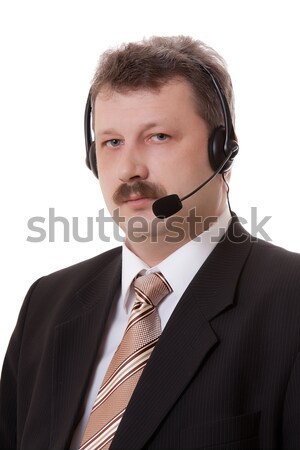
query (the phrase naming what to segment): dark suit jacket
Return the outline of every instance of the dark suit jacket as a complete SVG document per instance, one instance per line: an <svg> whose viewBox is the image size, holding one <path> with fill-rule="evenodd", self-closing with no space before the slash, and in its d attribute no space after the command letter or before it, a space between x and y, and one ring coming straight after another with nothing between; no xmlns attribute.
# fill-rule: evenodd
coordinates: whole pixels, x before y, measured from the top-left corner
<svg viewBox="0 0 300 450"><path fill-rule="evenodd" d="M234 219L225 238L216 247L186 290L165 328L132 397L111 447L117 449L300 449L300 256L250 237ZM81 416L84 396L112 304L119 294L121 269L121 252L118 248L38 280L30 289L23 305L4 363L1 388L0 437L1 449L43 450L50 449L62 450L69 447L73 432Z"/></svg>

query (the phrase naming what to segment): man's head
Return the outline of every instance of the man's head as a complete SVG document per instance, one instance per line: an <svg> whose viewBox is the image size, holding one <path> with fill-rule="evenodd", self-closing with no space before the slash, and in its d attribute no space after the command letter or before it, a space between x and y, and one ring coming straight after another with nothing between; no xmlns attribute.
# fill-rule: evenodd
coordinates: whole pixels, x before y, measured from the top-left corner
<svg viewBox="0 0 300 450"><path fill-rule="evenodd" d="M208 157L208 139L213 129L225 123L220 99L210 76L201 69L200 64L206 66L218 80L227 98L233 115L233 94L230 79L221 56L200 42L187 37L178 37L166 38L155 37L138 43L127 44L116 50L107 51L102 57L91 88L97 163L100 182L104 197L110 212L117 208L126 222L123 227L128 235L128 221L138 216L151 225L153 221L152 204L159 197L176 193L181 197L193 189L211 175L212 171ZM186 201L177 218L184 221L180 226L186 233L190 225L185 221L191 209L195 209L197 216L204 218L213 215L219 215L225 207L226 193L222 179L219 175L201 191ZM151 230L147 236L167 233L165 225L159 224L155 231ZM198 224L196 232L203 231L203 224Z"/></svg>
<svg viewBox="0 0 300 450"><path fill-rule="evenodd" d="M121 93L139 90L157 90L168 81L174 78L181 78L186 80L190 85L193 91L196 110L207 123L210 131L224 123L222 110L216 90L208 74L202 71L199 64L206 66L219 82L229 105L231 116L234 123L234 97L231 80L224 59L214 50L202 42L185 36L176 36L172 37L155 37L139 42L124 44L119 48L106 51L101 57L93 81L91 88L92 106L99 92L105 89Z"/></svg>

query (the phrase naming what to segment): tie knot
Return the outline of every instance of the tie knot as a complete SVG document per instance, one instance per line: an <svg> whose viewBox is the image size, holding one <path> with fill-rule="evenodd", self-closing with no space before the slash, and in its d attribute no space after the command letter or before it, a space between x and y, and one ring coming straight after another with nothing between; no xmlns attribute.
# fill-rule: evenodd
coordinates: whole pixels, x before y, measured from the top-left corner
<svg viewBox="0 0 300 450"><path fill-rule="evenodd" d="M168 282L160 272L152 273L147 275L139 276L135 279L134 284L134 288L136 293L139 298L145 302L149 303L149 302L155 306L167 295L172 292L172 289Z"/></svg>

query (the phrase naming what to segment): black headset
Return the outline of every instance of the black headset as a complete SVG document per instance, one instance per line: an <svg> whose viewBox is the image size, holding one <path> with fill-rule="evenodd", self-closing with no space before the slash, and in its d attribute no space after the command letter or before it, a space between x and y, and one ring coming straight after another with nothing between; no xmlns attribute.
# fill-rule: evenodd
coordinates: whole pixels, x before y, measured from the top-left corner
<svg viewBox="0 0 300 450"><path fill-rule="evenodd" d="M208 152L210 164L214 172L223 173L227 172L231 167L234 159L238 152L239 148L236 138L233 125L229 107L226 97L219 82L208 69L197 61L197 63L201 70L208 74L212 81L221 104L224 121L224 126L219 126L214 129L209 137L208 146ZM86 165L98 179L95 143L92 136L92 128L91 124L92 116L91 92L89 92L86 104L84 118L84 128L86 152ZM229 160L223 165L227 158ZM217 170L221 167L221 170Z"/></svg>

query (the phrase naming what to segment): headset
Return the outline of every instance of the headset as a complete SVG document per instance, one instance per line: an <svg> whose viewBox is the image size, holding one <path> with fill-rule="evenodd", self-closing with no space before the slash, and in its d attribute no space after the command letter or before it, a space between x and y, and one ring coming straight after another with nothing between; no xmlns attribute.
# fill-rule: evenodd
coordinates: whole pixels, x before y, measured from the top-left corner
<svg viewBox="0 0 300 450"><path fill-rule="evenodd" d="M211 72L208 68L197 61L199 68L209 76L213 84L222 108L224 122L224 126L219 126L214 129L211 134L208 141L208 154L211 167L214 172L222 174L228 171L231 167L234 159L238 152L239 148L236 138L233 125L229 107L226 97L220 84L216 77ZM98 179L95 143L93 139L92 124L92 115L91 92L89 92L86 104L84 118L84 129L86 152L86 165Z"/></svg>

